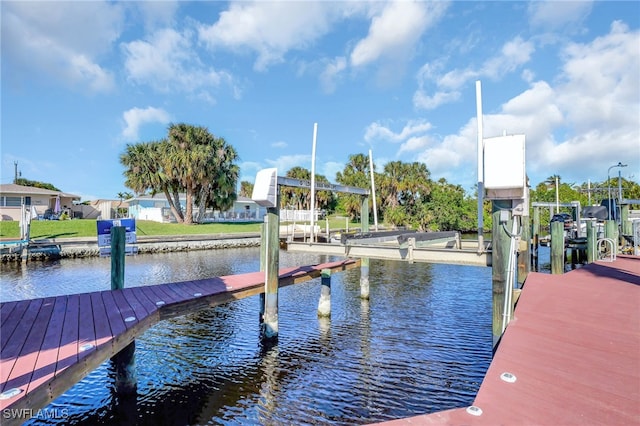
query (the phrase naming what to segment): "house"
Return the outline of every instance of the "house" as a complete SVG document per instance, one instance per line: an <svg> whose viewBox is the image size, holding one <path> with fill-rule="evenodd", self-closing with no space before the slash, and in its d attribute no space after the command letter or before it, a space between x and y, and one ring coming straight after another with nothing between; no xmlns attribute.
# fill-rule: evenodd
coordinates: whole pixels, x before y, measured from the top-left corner
<svg viewBox="0 0 640 426"><path fill-rule="evenodd" d="M159 222L177 222L170 208L169 203L164 194L155 194L154 196L148 195L140 195L127 200L129 208L129 212L130 216L139 220L149 220ZM257 205L254 201L246 197L238 197L231 209L223 212L217 211L207 210L199 222L236 221L262 221L266 213L266 209ZM185 198L184 194L180 194L180 203L184 212L185 209ZM193 214L198 215L198 207L194 206Z"/></svg>
<svg viewBox="0 0 640 426"><path fill-rule="evenodd" d="M47 215L66 212L69 217L74 217L74 202L80 201L81 197L77 195L35 187L12 184L0 184L0 216L2 220L12 220L19 221L21 216L22 206L33 208L39 218L45 218Z"/></svg>

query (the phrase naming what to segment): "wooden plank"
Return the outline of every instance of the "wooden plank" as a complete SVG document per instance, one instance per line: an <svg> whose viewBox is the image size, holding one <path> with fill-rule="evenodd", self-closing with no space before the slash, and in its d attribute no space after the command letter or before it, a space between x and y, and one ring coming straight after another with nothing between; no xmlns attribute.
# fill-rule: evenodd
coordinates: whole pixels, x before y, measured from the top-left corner
<svg viewBox="0 0 640 426"><path fill-rule="evenodd" d="M113 336L104 304L102 296L102 292L91 293L91 301L93 320L95 331L96 343L96 351L103 345L107 344L112 340Z"/></svg>
<svg viewBox="0 0 640 426"><path fill-rule="evenodd" d="M5 385L5 389L19 388L25 391L31 381L39 353L41 349L54 306L55 299L51 297L43 300L39 307L36 317L31 324L25 341L13 367Z"/></svg>
<svg viewBox="0 0 640 426"><path fill-rule="evenodd" d="M14 331L20 322L24 313L31 302L28 300L23 300L16 303L13 308L10 312L10 316L2 320L1 326L0 341L1 353L4 354L5 347L9 341Z"/></svg>
<svg viewBox="0 0 640 426"><path fill-rule="evenodd" d="M119 336L123 334L126 329L125 323L123 318L120 313L119 308L113 297L113 292L109 291L106 291L101 293L108 320L113 338L117 338Z"/></svg>
<svg viewBox="0 0 640 426"><path fill-rule="evenodd" d="M131 301L126 298L124 293L121 290L112 292L113 296L123 320L126 327L128 329L136 325L140 320L145 318L139 318L136 314L136 312L131 305ZM137 300L134 301L137 303Z"/></svg>
<svg viewBox="0 0 640 426"><path fill-rule="evenodd" d="M148 296L152 296L151 294L147 295L143 289L143 287L131 287L123 290L128 300L134 296L140 305L141 313L143 309L144 314L138 315L142 318L150 315L154 313L157 309L155 302Z"/></svg>
<svg viewBox="0 0 640 426"><path fill-rule="evenodd" d="M149 286L158 297L158 301L164 301L165 305L177 303L182 300L183 300L182 296L177 293L169 288L166 283L161 285Z"/></svg>
<svg viewBox="0 0 640 426"><path fill-rule="evenodd" d="M169 283L164 286L163 289L172 291L176 293L180 299L179 298L178 302L188 301L187 300L193 299L193 294L183 288L182 283Z"/></svg>
<svg viewBox="0 0 640 426"><path fill-rule="evenodd" d="M5 347L3 348L0 360L0 392L6 391L7 382L19 355L26 341L28 335L43 302L43 299L34 299L29 302L26 309L21 315L10 340L8 340ZM15 313L21 313L19 311Z"/></svg>
<svg viewBox="0 0 640 426"><path fill-rule="evenodd" d="M78 336L79 306L80 298L76 295L69 295L67 301L61 339L58 354L58 358L56 368L56 376L70 366L77 362L78 346Z"/></svg>
<svg viewBox="0 0 640 426"><path fill-rule="evenodd" d="M48 381L54 376L55 372L64 321L67 301L67 296L57 296L55 300L53 309L36 364L34 374L27 389L27 394L31 393L37 388Z"/></svg>
<svg viewBox="0 0 640 426"><path fill-rule="evenodd" d="M4 324L7 320L11 313L15 307L19 302L17 301L10 301L12 302L8 302L0 303L0 324Z"/></svg>
<svg viewBox="0 0 640 426"><path fill-rule="evenodd" d="M91 293L79 294L79 324L78 347L78 359L81 360L90 354L91 352L96 350L96 333L94 323L94 318L92 304Z"/></svg>
<svg viewBox="0 0 640 426"><path fill-rule="evenodd" d="M151 301L157 306L162 306L156 304L159 302L164 302L164 305L169 305L177 302L178 296L174 293L170 292L165 289L165 285L156 285L154 286L140 287Z"/></svg>

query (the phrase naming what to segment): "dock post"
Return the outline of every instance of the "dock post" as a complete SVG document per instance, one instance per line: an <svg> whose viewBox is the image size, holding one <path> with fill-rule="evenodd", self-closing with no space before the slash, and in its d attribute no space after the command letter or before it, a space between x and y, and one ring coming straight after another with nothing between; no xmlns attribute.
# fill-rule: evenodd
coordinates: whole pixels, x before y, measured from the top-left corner
<svg viewBox="0 0 640 426"><path fill-rule="evenodd" d="M564 254L565 250L564 237L564 224L561 222L551 222L551 274L560 274L564 273Z"/></svg>
<svg viewBox="0 0 640 426"><path fill-rule="evenodd" d="M507 279L507 274L509 255L510 238L505 229L511 227L513 218L505 223L501 223L501 206L507 204L501 204L500 200L493 200L492 227L492 292L493 318L492 323L493 347L495 348L502 334L504 317L505 289L505 283ZM510 210L511 204L509 199L508 208Z"/></svg>
<svg viewBox="0 0 640 426"><path fill-rule="evenodd" d="M265 235L267 240L262 242L266 245L265 268L265 297L264 320L262 330L262 335L263 339L277 339L278 335L278 307L279 267L279 210L277 206L279 202L279 197L275 207L267 207L266 230Z"/></svg>
<svg viewBox="0 0 640 426"><path fill-rule="evenodd" d="M630 209L629 204L621 204L620 208L621 210L621 235L633 235L632 227L632 223L629 219Z"/></svg>
<svg viewBox="0 0 640 426"><path fill-rule="evenodd" d="M135 341L134 340L111 358L115 371L115 388L116 394L121 396L135 393L137 389L137 384L135 362ZM111 289L115 290L124 289L125 256L126 228L122 226L113 226L110 231L111 241Z"/></svg>
<svg viewBox="0 0 640 426"><path fill-rule="evenodd" d="M605 223L605 238L611 238L614 242L614 254L617 256L619 243L618 228L617 224L615 220L606 220Z"/></svg>
<svg viewBox="0 0 640 426"><path fill-rule="evenodd" d="M518 255L517 259L518 265L517 282L519 288L522 288L528 274L531 270L531 253L530 248L531 234L530 219L528 215L523 215L521 218L521 226L522 232L520 246L518 249Z"/></svg>
<svg viewBox="0 0 640 426"><path fill-rule="evenodd" d="M361 258L361 265L360 288L361 291L360 295L361 299L369 299L370 295L369 290L369 272L370 258ZM369 197L363 197L361 208L361 232L369 232Z"/></svg>
<svg viewBox="0 0 640 426"><path fill-rule="evenodd" d="M111 289L115 290L124 288L125 253L125 248L126 234L125 227L121 226L114 226L110 229L111 243Z"/></svg>
<svg viewBox="0 0 640 426"><path fill-rule="evenodd" d="M331 269L323 269L321 272L321 292L318 307L318 317L329 317L331 314Z"/></svg>
<svg viewBox="0 0 640 426"><path fill-rule="evenodd" d="M260 263L260 271L264 272L266 268L266 255L267 251L266 242L267 216L265 216L261 225ZM262 325L264 321L265 305L265 292L259 293L259 321L260 327L262 330ZM295 234L295 225L293 229ZM292 240L296 237L294 236Z"/></svg>
<svg viewBox="0 0 640 426"><path fill-rule="evenodd" d="M532 237L532 266L536 272L538 270L538 261L539 245L540 223L540 208L537 206L535 206L533 212Z"/></svg>
<svg viewBox="0 0 640 426"><path fill-rule="evenodd" d="M587 263L593 263L596 259L596 242L597 240L595 224L592 220L588 221L587 222Z"/></svg>

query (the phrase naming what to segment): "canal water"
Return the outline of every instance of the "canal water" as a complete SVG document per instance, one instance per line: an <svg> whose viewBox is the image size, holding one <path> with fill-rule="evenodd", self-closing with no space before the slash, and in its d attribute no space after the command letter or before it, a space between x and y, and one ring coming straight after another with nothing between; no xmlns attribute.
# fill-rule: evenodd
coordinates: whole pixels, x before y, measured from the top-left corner
<svg viewBox="0 0 640 426"><path fill-rule="evenodd" d="M320 292L320 279L279 290L279 338L276 345L264 347L259 340L258 295L159 323L136 340L137 396L123 399L113 394L114 374L109 360L49 405L31 424L95 425L99 424L178 425L204 424L227 425L348 425L365 424L471 405L492 357L491 268L370 260L370 301L360 300L359 268L332 275L332 318L319 320L316 313ZM0 300L4 301L110 289L110 261L107 257L29 263L25 265L2 264ZM247 272L259 270L259 248L249 248L131 256L126 259L125 286L141 286ZM281 267L340 260L326 256L280 252Z"/></svg>

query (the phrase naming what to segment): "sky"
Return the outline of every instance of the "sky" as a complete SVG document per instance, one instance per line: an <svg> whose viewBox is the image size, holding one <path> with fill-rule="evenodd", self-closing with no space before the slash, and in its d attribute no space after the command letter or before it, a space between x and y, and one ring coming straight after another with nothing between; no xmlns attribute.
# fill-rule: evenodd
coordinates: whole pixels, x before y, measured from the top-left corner
<svg viewBox="0 0 640 426"><path fill-rule="evenodd" d="M640 183L640 1L584 1L470 1L257 1L148 1L124 2L104 1L1 1L1 183L13 183L16 165L23 178L51 183L65 192L81 196L83 201L117 198L117 193L126 191L120 157L127 145L163 139L171 122L204 126L233 146L239 154L240 179L253 182L259 169L276 167L280 176L296 165L311 170L314 126L317 122L316 171L333 183L351 154L371 154L378 173L388 161L425 162L433 180L443 178L473 193L477 177L476 81L482 85L483 137L526 134L526 172L532 187L556 174L566 183L601 182L614 175ZM622 161L627 167L611 167Z"/></svg>

